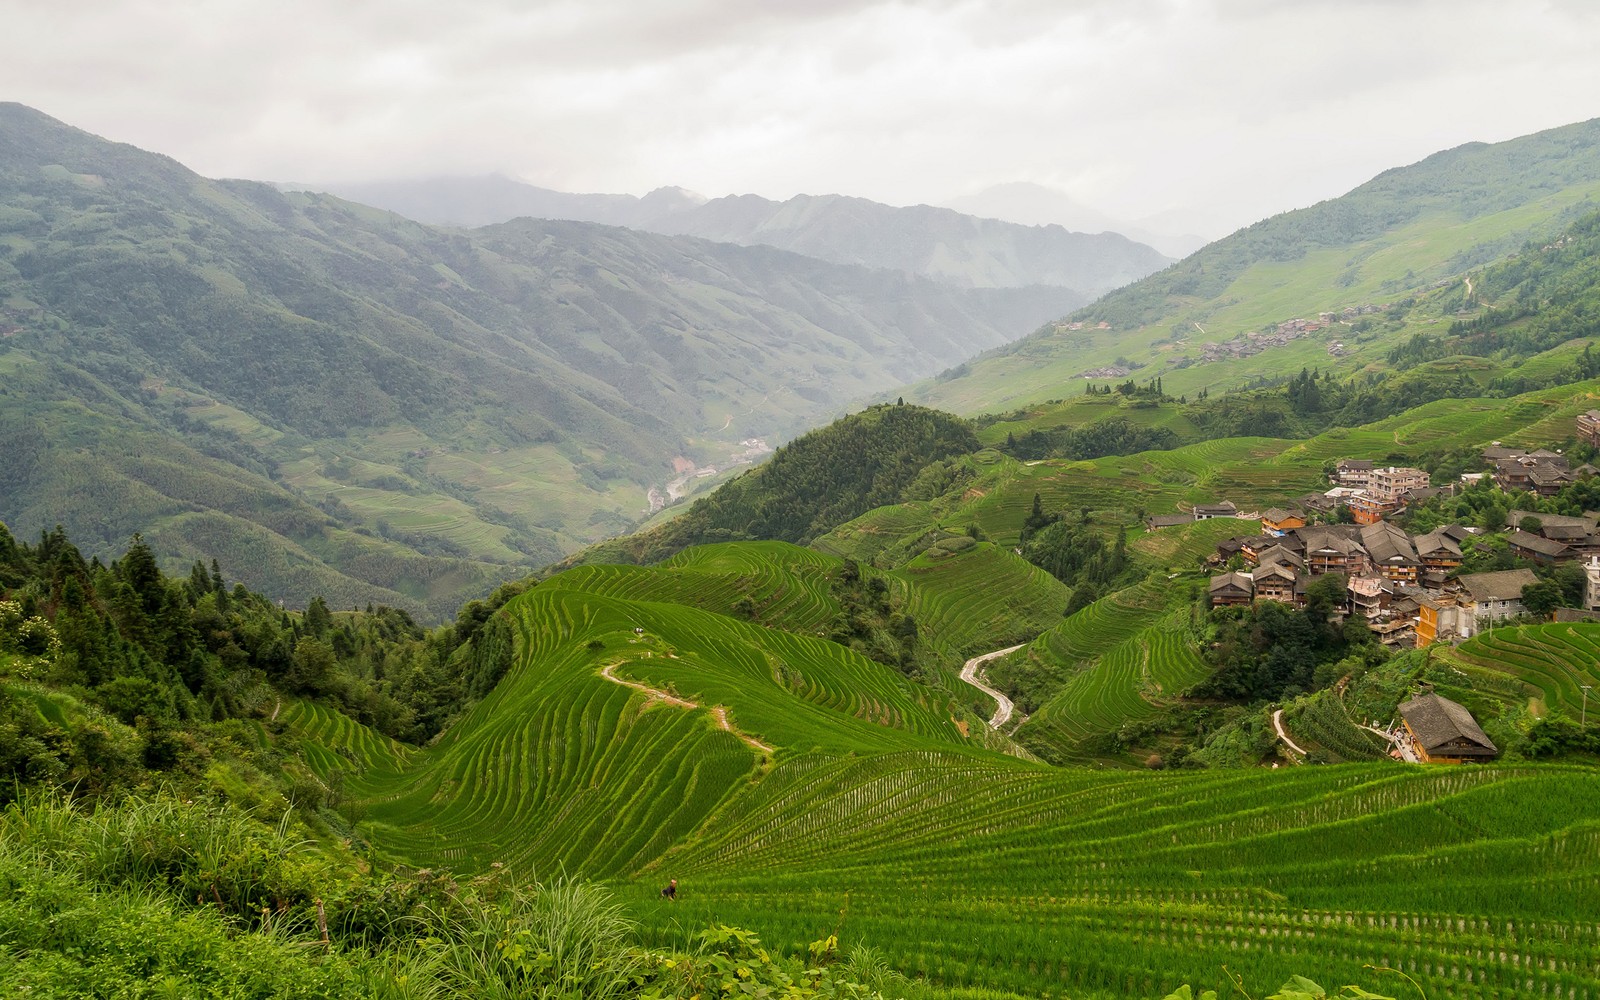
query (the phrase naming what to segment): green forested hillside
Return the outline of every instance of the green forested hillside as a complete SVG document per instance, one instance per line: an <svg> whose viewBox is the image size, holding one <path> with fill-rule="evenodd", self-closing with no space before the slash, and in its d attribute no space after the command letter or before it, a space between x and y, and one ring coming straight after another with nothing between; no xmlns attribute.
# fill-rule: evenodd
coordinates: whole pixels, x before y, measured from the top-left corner
<svg viewBox="0 0 1600 1000"><path fill-rule="evenodd" d="M1600 124L1593 120L1493 145L1469 144L1387 172L1341 197L1258 222L1015 343L947 373L912 393L918 401L958 412L994 411L1049 398L1077 395L1088 373L1117 370L1143 381L1161 376L1170 395L1220 392L1259 380L1284 380L1303 368L1330 369L1345 374L1385 360L1389 350L1417 333L1441 334L1465 307L1494 300L1475 298L1479 285L1466 283L1480 268L1518 253L1530 239L1543 246L1596 207L1593 198L1600 193ZM1280 325L1298 319L1315 328L1280 331Z"/></svg>
<svg viewBox="0 0 1600 1000"><path fill-rule="evenodd" d="M776 540L804 543L873 508L898 501L930 467L944 459L977 451L979 444L969 425L951 415L917 406L883 405L849 416L802 436L779 450L770 461L728 483L693 504L685 513L651 530L593 547L578 558L590 562L621 561L646 562L658 560L695 543L726 540ZM938 470L934 468L922 492L941 491L948 485L937 482Z"/></svg>
<svg viewBox="0 0 1600 1000"><path fill-rule="evenodd" d="M747 926L777 953L804 957L813 941L872 946L881 963L936 992L981 989L1092 998L1163 995L1180 984L1277 983L1298 972L1326 982L1372 982L1367 965L1400 968L1433 996L1594 995L1600 984L1589 923L1600 866L1593 769L1521 763L1429 771L1390 764L1156 772L1121 768L1150 749L1151 716L1212 666L1195 651L1186 614L1195 559L1234 526L1208 522L1151 534L1131 531L1131 503L1159 504L1224 485L1245 501L1269 498L1347 447L1442 448L1483 438L1543 439L1593 401L1596 385L1586 383L1478 404L1465 421L1458 403L1436 403L1379 425L1296 442L1254 438L1089 462L1025 464L990 451L936 460L912 485L926 494L867 512L815 540L820 552L773 541L691 548L656 566L580 566L547 578L519 596L468 606L449 633L469 644L438 663L490 694L428 746L401 746L350 720L325 697L244 709L242 732L260 732L257 756L204 777L245 798L273 766L295 775L304 801L373 863L406 865L468 873L563 871L608 879L648 948L684 948L686 927ZM1026 638L1044 683L1017 738L1110 768L1044 766L981 722L991 707L953 678L952 663ZM1570 710L1576 674L1564 651L1593 648L1598 625L1501 639L1550 706ZM1055 580L1014 553L1057 544L1052 558L1106 560L1105 595L1064 618L1081 586ZM41 734L71 718L61 693L33 680L7 683L6 694ZM352 890L333 898L335 915L408 913L415 896L386 888L376 913ZM1335 745L1346 731L1300 713L1291 719ZM202 609L217 589L198 574L188 588ZM1525 752L1570 734L1531 730ZM283 882L297 911L311 912L299 883ZM676 877L680 901L662 903L657 890ZM21 588L31 554L0 585ZM886 407L871 413L922 415L915 407ZM340 964L363 955L341 944ZM908 636L911 658L891 655Z"/></svg>
<svg viewBox="0 0 1600 1000"><path fill-rule="evenodd" d="M431 228L325 196L281 193L261 183L205 180L166 158L98 139L18 105L1 106L0 118L0 424L18 450L0 477L0 516L28 535L61 522L91 551L108 553L140 529L169 566L223 556L251 585L282 596L317 589L341 606L380 600L446 616L464 599L626 527L649 511L648 494L688 470L738 463L853 400L923 375L1029 327L1054 291L963 291L901 274L835 265L767 248L741 248L575 223L519 221L468 234Z"/></svg>

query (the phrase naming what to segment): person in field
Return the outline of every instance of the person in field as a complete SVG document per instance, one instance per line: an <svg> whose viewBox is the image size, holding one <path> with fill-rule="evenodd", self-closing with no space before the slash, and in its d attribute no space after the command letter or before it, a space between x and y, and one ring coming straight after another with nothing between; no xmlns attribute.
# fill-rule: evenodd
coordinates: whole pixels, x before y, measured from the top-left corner
<svg viewBox="0 0 1600 1000"><path fill-rule="evenodd" d="M677 884L676 879L670 879L668 885L660 890L660 895L672 902L676 901L677 890L676 888Z"/></svg>

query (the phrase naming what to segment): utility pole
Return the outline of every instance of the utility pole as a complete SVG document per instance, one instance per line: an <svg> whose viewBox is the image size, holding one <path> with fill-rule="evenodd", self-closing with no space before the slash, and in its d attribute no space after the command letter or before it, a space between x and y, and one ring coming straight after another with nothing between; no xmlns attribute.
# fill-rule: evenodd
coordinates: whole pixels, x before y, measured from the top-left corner
<svg viewBox="0 0 1600 1000"><path fill-rule="evenodd" d="M1583 698L1582 702L1580 728L1586 728L1586 704L1588 692L1593 685L1580 685Z"/></svg>

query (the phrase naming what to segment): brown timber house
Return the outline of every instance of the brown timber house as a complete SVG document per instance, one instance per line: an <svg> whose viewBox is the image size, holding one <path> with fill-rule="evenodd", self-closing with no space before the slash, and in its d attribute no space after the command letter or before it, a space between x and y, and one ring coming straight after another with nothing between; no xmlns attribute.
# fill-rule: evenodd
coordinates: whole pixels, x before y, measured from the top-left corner
<svg viewBox="0 0 1600 1000"><path fill-rule="evenodd" d="M1399 708L1404 727L1411 736L1418 756L1423 763L1462 763L1470 761L1486 761L1498 755L1498 750L1465 707L1436 694L1428 693L1401 704Z"/></svg>

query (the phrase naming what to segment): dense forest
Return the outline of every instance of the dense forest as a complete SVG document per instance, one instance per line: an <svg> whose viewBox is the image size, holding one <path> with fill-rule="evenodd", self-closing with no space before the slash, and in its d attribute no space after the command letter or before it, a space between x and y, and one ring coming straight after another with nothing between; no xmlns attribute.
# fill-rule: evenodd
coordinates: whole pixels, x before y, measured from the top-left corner
<svg viewBox="0 0 1600 1000"><path fill-rule="evenodd" d="M37 544L20 543L0 524L0 772L0 800L33 783L72 785L80 794L97 796L143 783L200 782L213 757L251 756L237 740L236 719L273 723L286 703L298 697L320 701L398 740L420 743L437 734L468 705L486 695L511 663L510 629L491 612L521 588L506 586L484 601L470 602L451 625L424 630L403 610L383 606L333 612L319 595L311 598L304 613L291 614L269 599L225 582L217 565L196 564L185 578L166 577L145 542L136 535L124 555L108 564L85 558L60 529L43 534ZM41 713L32 691L42 685L72 710Z"/></svg>

